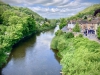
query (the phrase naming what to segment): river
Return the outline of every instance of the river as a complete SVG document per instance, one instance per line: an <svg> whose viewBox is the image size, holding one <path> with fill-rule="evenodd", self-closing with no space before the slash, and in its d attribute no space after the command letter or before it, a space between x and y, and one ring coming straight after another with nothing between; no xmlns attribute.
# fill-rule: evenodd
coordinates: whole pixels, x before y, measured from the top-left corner
<svg viewBox="0 0 100 75"><path fill-rule="evenodd" d="M42 32L39 34L33 36L22 43L19 43L18 46L13 49L11 53L7 64L3 67L1 71L1 75L62 75L60 74L61 66L59 62L59 58L56 55L57 52L55 52L51 49L50 48L50 43L53 37L54 37L54 33L59 29L58 25L55 29L49 31L43 32Z"/></svg>

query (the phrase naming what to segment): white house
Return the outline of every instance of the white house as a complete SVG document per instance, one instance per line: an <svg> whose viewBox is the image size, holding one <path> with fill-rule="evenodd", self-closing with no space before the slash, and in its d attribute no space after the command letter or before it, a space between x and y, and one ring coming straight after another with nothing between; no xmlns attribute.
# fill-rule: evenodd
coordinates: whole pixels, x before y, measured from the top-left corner
<svg viewBox="0 0 100 75"><path fill-rule="evenodd" d="M71 21L72 22L68 23L67 27L69 31L73 31L72 30L75 26L76 23L75 23Z"/></svg>
<svg viewBox="0 0 100 75"><path fill-rule="evenodd" d="M73 29L75 25L73 24L68 24L67 28L68 27L69 30L70 28Z"/></svg>

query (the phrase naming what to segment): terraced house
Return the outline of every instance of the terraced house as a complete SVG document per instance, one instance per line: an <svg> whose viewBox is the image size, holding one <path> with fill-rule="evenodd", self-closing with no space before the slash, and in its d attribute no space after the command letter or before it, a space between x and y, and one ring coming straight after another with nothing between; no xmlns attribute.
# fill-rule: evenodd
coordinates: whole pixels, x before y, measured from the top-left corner
<svg viewBox="0 0 100 75"><path fill-rule="evenodd" d="M87 32L88 34L89 32L88 32L90 29L90 34L91 33L94 32L92 33L96 34L96 31L100 23L100 19L98 18L99 19L94 19L90 21L84 20L82 20L78 22L80 26L81 30L81 32L85 32L83 31L88 30Z"/></svg>
<svg viewBox="0 0 100 75"><path fill-rule="evenodd" d="M69 31L73 31L72 30L74 27L76 23L78 23L80 27L81 31L81 32L85 32L87 29L87 33L90 33L96 34L96 31L98 27L100 24L100 18L95 18L90 21L86 20L82 20L74 21L74 20L69 22L67 28L68 26ZM90 31L91 32L89 32L89 31Z"/></svg>

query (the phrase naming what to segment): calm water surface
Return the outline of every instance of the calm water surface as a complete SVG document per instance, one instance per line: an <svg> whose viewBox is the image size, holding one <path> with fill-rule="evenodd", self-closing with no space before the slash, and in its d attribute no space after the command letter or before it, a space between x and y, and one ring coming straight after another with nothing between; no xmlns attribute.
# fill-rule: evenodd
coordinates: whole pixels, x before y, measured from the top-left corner
<svg viewBox="0 0 100 75"><path fill-rule="evenodd" d="M9 58L8 62L5 67L1 70L2 75L61 75L60 73L61 67L59 63L59 59L56 55L56 51L55 53L51 48L50 50L50 43L52 39L54 36L54 32L58 30L59 29L58 25L54 30L51 30L43 33L43 32L37 35L35 35L30 38L24 42L20 44L15 48L13 50Z"/></svg>

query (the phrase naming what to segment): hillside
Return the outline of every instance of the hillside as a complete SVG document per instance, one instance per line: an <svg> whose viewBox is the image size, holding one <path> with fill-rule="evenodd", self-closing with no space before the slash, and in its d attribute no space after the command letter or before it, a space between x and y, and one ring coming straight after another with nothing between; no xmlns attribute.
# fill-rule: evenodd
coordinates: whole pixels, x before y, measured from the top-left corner
<svg viewBox="0 0 100 75"><path fill-rule="evenodd" d="M38 20L39 21L44 20L43 17L40 16L40 15L33 11L28 8L21 7L11 6L10 5L5 3L1 1L0 2L0 11L1 9L0 14L4 13L2 12L7 10L11 11L16 12L24 13L28 15L33 15L36 21Z"/></svg>
<svg viewBox="0 0 100 75"><path fill-rule="evenodd" d="M100 4L96 4L92 5L83 10L84 11L78 12L83 14L86 15L93 15L95 10L100 9Z"/></svg>
<svg viewBox="0 0 100 75"><path fill-rule="evenodd" d="M76 20L84 17L85 16L92 16L93 18L93 15L95 11L95 10L100 9L100 4L95 4L93 5L92 5L86 8L75 15L67 18L65 19L70 20ZM100 14L98 15L99 17L100 15Z"/></svg>
<svg viewBox="0 0 100 75"><path fill-rule="evenodd" d="M12 11L13 10L17 11L22 12L28 15L33 15L36 21L39 21L44 20L43 17L40 16L40 15L28 8L18 7L12 7Z"/></svg>
<svg viewBox="0 0 100 75"><path fill-rule="evenodd" d="M43 30L48 30L55 27L56 25L56 20L50 20L42 18L42 17L33 11L27 8L21 7L17 7L11 6L8 4L6 4L0 1L0 68L5 62L6 64L7 57L8 59L10 52L11 54L12 47L22 39L31 35L33 35L37 33L38 32L45 31ZM40 22L42 21L43 23L41 24Z"/></svg>
<svg viewBox="0 0 100 75"><path fill-rule="evenodd" d="M20 9L20 7L15 7L11 6L8 4L6 4L0 1L0 67L5 63L6 63L7 58L8 58L10 53L12 49L12 46L21 40L21 39L34 33L38 30L38 25L36 25L34 18L30 15L33 15L33 13L29 15L29 14L23 12L25 11L20 12L19 8ZM21 8L21 9L25 9L23 8Z"/></svg>

